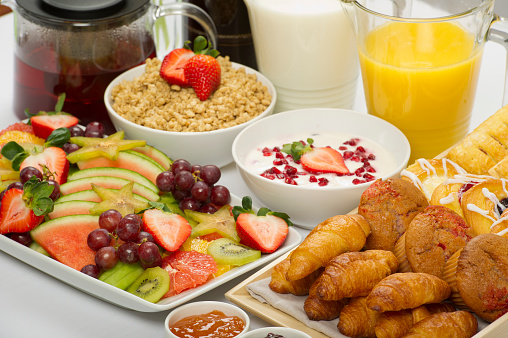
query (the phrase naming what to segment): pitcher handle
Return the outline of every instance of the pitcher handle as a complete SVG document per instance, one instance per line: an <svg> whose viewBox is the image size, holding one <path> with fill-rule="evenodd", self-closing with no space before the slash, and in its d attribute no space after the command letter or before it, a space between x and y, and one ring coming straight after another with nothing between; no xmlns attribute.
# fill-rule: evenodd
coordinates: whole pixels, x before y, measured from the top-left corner
<svg viewBox="0 0 508 338"><path fill-rule="evenodd" d="M182 15L193 19L202 26L207 36L208 41L212 43L213 48L217 48L218 44L218 34L214 23L210 16L202 9L194 4L179 2L174 2L154 6L152 16L153 23L155 23L157 19L173 15ZM152 24L152 29L154 29L154 24Z"/></svg>
<svg viewBox="0 0 508 338"><path fill-rule="evenodd" d="M508 22L505 18L495 15L491 23L487 37L488 40L498 43L504 47L508 54ZM504 88L503 93L503 106L508 105L508 58L505 66L507 66L506 71Z"/></svg>

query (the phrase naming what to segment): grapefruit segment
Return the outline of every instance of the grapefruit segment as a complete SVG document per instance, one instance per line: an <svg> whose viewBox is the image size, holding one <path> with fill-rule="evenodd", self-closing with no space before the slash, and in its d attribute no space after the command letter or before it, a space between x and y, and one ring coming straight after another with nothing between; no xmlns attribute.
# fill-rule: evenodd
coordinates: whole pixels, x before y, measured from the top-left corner
<svg viewBox="0 0 508 338"><path fill-rule="evenodd" d="M99 217L90 215L72 215L58 218L43 223L31 231L32 238L54 258L64 264L79 271L84 266L90 264L95 264L95 252L87 246L87 237L90 232L99 228L98 221Z"/></svg>

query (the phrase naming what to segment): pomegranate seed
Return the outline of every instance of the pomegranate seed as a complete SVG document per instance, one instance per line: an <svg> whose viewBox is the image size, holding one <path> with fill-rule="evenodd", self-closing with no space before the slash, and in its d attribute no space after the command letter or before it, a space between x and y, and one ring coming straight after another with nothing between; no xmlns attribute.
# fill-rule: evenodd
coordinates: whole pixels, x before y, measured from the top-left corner
<svg viewBox="0 0 508 338"><path fill-rule="evenodd" d="M373 168L374 167L369 166L365 166L366 171L372 173L378 172Z"/></svg>
<svg viewBox="0 0 508 338"><path fill-rule="evenodd" d="M313 183L317 182L317 180L316 176L312 175L309 177L309 182Z"/></svg>
<svg viewBox="0 0 508 338"><path fill-rule="evenodd" d="M280 153L280 148L276 146L276 147L273 148L272 151L278 153Z"/></svg>
<svg viewBox="0 0 508 338"><path fill-rule="evenodd" d="M362 146L358 146L360 147L357 147L355 152L360 153L365 153L366 151Z"/></svg>
<svg viewBox="0 0 508 338"><path fill-rule="evenodd" d="M259 175L268 179L273 180L275 179L275 175L266 173L267 172L262 173L261 175Z"/></svg>
<svg viewBox="0 0 508 338"><path fill-rule="evenodd" d="M288 164L287 160L283 159L275 159L273 162L274 165L286 165Z"/></svg>
<svg viewBox="0 0 508 338"><path fill-rule="evenodd" d="M279 179L283 179L287 176L282 173L278 173L280 174L276 174L276 177Z"/></svg>
<svg viewBox="0 0 508 338"><path fill-rule="evenodd" d="M297 174L297 168L296 168L288 165L287 164L284 170L284 171L287 175L292 176Z"/></svg>
<svg viewBox="0 0 508 338"><path fill-rule="evenodd" d="M355 178L352 182L355 186L356 185L361 184L366 182L366 181Z"/></svg>
<svg viewBox="0 0 508 338"><path fill-rule="evenodd" d="M351 159L354 154L352 151L345 151L343 155L343 159L348 160L346 159Z"/></svg>
<svg viewBox="0 0 508 338"><path fill-rule="evenodd" d="M365 171L366 170L362 167L355 170L355 175L361 177L362 175Z"/></svg>
<svg viewBox="0 0 508 338"><path fill-rule="evenodd" d="M351 160L355 162L360 162L360 157L355 155L356 156L351 157Z"/></svg>
<svg viewBox="0 0 508 338"><path fill-rule="evenodd" d="M340 146L338 149L342 151L344 151L348 149L346 146Z"/></svg>
<svg viewBox="0 0 508 338"><path fill-rule="evenodd" d="M367 180L367 182L373 181L376 178L372 175L367 173L363 175L363 178Z"/></svg>
<svg viewBox="0 0 508 338"><path fill-rule="evenodd" d="M275 157L278 159L283 159L285 158L284 154L279 151L277 153L276 151Z"/></svg>
<svg viewBox="0 0 508 338"><path fill-rule="evenodd" d="M296 181L290 177L286 177L285 179L285 183L292 185L297 185Z"/></svg>
<svg viewBox="0 0 508 338"><path fill-rule="evenodd" d="M324 186L328 185L329 182L328 179L324 178L319 178L318 183L319 186Z"/></svg>
<svg viewBox="0 0 508 338"><path fill-rule="evenodd" d="M376 158L377 157L373 154L369 154L367 158L370 160L375 160Z"/></svg>

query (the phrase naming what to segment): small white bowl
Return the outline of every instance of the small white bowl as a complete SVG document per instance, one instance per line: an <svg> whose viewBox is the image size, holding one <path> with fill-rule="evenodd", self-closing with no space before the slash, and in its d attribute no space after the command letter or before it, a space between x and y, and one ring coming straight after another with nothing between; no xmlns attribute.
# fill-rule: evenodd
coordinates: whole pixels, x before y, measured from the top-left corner
<svg viewBox="0 0 508 338"><path fill-rule="evenodd" d="M342 186L323 186L291 185L268 179L255 172L246 165L249 152L260 147L262 142L266 142L279 136L304 134L311 138L314 133L330 132L346 134L370 140L386 149L393 157L395 164L392 169L376 177L384 179L395 177L406 167L410 154L410 147L407 139L401 131L389 123L374 116L343 109L313 108L296 110L275 114L250 125L237 136L233 144L233 156L240 174L248 187L263 204L272 210L287 213L295 224L304 228L311 229L326 219L333 216L348 213L358 206L361 195L373 181L356 185Z"/></svg>
<svg viewBox="0 0 508 338"><path fill-rule="evenodd" d="M234 305L228 303L216 301L202 301L198 302L192 302L172 310L165 319L164 328L165 336L169 338L179 338L170 331L169 326L186 317L194 315L206 314L214 310L220 311L229 316L237 316L245 322L245 329L237 336L239 337L249 331L250 325L250 319L246 312Z"/></svg>
<svg viewBox="0 0 508 338"><path fill-rule="evenodd" d="M212 164L222 167L232 162L233 158L231 152L232 143L239 132L249 125L271 114L274 110L276 99L276 92L272 83L264 76L255 70L245 66L232 62L233 68L237 68L244 67L247 74L256 74L258 80L267 87L268 91L272 97L271 103L264 112L252 119L246 122L232 127L206 132L179 132L165 131L142 126L128 120L116 113L112 106L111 92L114 87L124 80L131 80L143 74L145 69L145 65L138 66L121 74L110 83L105 92L104 99L108 114L113 124L117 130L124 130L126 138L146 140L148 144L157 148L174 160L182 158L187 160L192 164L202 164L200 165Z"/></svg>
<svg viewBox="0 0 508 338"><path fill-rule="evenodd" d="M266 328L261 328L250 331L241 336L241 338L265 338L270 333L281 335L285 338L312 338L311 336L301 331L295 329L284 327L264 327Z"/></svg>

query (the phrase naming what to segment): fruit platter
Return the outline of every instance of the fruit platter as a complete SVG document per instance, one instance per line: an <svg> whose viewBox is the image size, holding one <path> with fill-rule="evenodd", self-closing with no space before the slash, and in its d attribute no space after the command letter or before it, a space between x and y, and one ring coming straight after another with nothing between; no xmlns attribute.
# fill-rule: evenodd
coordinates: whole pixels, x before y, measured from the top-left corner
<svg viewBox="0 0 508 338"><path fill-rule="evenodd" d="M287 215L273 212L266 208L261 216L249 197L239 198L231 194L227 188L218 184L221 169L213 165L193 166L184 159L172 160L142 140L126 140L122 131L106 136L101 123L93 122L81 127L74 116L61 112L64 95L53 112L41 112L27 120L13 124L2 131L3 191L2 196L0 250L82 291L123 308L146 312L156 312L171 309L272 260L295 247L302 239L294 229ZM251 225L260 217L277 219L284 231L279 240L267 247L257 237ZM176 197L187 190L189 198ZM239 244L242 237L250 246ZM201 200L201 209L192 208ZM146 291L147 281L153 285ZM210 254L217 249L215 258ZM142 284L134 287L135 280ZM259 244L259 250L251 249Z"/></svg>

